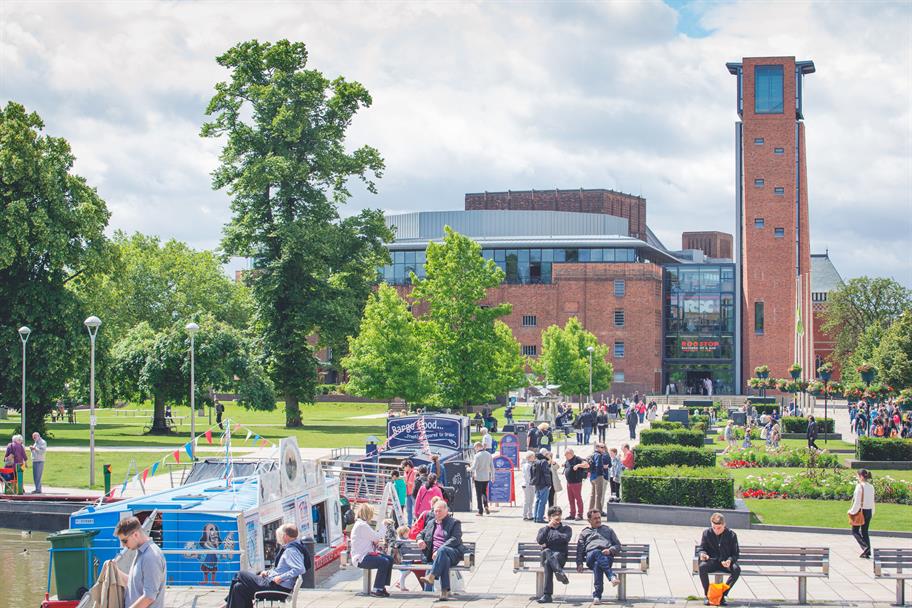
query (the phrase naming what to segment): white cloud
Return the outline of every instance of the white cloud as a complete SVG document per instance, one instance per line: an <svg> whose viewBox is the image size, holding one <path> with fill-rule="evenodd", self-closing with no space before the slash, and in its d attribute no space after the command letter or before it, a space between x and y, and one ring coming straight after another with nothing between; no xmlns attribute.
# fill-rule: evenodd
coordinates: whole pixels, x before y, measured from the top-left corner
<svg viewBox="0 0 912 608"><path fill-rule="evenodd" d="M751 55L790 55L815 61L819 72L806 78L805 101L813 251L829 250L842 275L888 274L912 286L912 27L912 9L908 3L693 3L708 36L694 39L677 30L677 13L661 2L545 3L419 3L9 2L0 3L0 100L17 99L43 116L49 133L68 138L78 159L76 169L97 187L112 208L112 227L177 237L199 247L215 247L229 215L227 196L209 187L221 143L197 137L214 84L227 75L214 58L240 40L293 38L307 43L311 67L365 83L375 103L357 117L349 135L352 147L368 143L380 149L388 166L376 197L355 186L350 210L366 206L395 210L460 208L465 192L502 189L605 187L646 195L650 225L670 247L679 244L681 229L733 230L734 81L723 64Z"/></svg>

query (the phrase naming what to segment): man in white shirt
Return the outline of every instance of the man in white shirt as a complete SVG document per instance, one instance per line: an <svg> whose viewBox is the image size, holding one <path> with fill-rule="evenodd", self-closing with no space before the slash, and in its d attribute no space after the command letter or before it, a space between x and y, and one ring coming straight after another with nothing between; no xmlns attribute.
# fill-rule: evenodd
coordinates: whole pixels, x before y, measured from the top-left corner
<svg viewBox="0 0 912 608"><path fill-rule="evenodd" d="M470 471L473 477L477 499L478 509L478 517L489 513L487 494L487 487L492 478L494 473L493 460L491 453L484 449L482 442L474 443L475 455Z"/></svg>
<svg viewBox="0 0 912 608"><path fill-rule="evenodd" d="M480 432L481 432L481 444L484 450L493 453L493 438L490 434L486 428L482 428Z"/></svg>
<svg viewBox="0 0 912 608"><path fill-rule="evenodd" d="M42 438L38 432L33 432L32 437L34 442L33 446L29 446L32 455L33 467L33 478L35 486L34 494L42 494L42 479L47 447L46 441Z"/></svg>

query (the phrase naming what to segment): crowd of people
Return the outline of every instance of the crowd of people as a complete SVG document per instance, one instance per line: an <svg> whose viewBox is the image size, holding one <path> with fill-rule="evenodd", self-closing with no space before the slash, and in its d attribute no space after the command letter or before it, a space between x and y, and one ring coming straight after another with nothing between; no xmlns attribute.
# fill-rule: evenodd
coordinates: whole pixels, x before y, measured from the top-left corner
<svg viewBox="0 0 912 608"><path fill-rule="evenodd" d="M848 415L852 431L858 436L904 438L912 438L912 412L903 413L892 399L876 405L867 403L864 399L849 405Z"/></svg>
<svg viewBox="0 0 912 608"><path fill-rule="evenodd" d="M6 448L3 469L0 469L0 480L5 485L12 485L18 483L17 474L17 468L21 470L29 467L29 451L31 455L32 476L35 488L30 494L41 494L43 490L42 483L47 447L47 443L38 432L34 432L32 436L33 444L29 446L27 452L22 434L14 434Z"/></svg>

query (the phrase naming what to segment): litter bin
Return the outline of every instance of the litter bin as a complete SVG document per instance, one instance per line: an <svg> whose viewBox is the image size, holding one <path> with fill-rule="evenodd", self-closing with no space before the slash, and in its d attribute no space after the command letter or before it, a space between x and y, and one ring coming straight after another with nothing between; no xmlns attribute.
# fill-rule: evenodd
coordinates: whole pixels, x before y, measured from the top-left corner
<svg viewBox="0 0 912 608"><path fill-rule="evenodd" d="M455 492L455 496L449 505L450 510L456 512L467 512L471 510L473 487L468 471L469 464L467 461L455 460L448 460L444 462L447 485L453 488Z"/></svg>
<svg viewBox="0 0 912 608"><path fill-rule="evenodd" d="M100 530L80 529L67 529L47 537L52 549L54 573L58 599L63 600L79 600L88 591L92 561L91 545L93 537L98 534Z"/></svg>
<svg viewBox="0 0 912 608"><path fill-rule="evenodd" d="M530 423L524 422L518 422L514 424L514 432L517 436L519 448L520 451L526 451L528 448L528 439L527 435L530 427Z"/></svg>

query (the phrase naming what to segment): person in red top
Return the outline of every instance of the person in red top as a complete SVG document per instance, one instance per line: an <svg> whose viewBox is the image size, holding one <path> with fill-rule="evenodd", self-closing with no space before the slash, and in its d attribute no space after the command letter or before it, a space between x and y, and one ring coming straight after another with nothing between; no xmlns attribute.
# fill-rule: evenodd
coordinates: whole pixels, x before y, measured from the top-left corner
<svg viewBox="0 0 912 608"><path fill-rule="evenodd" d="M625 468L629 470L634 468L634 453L630 448L629 444L626 443L622 445L622 452L621 461Z"/></svg>
<svg viewBox="0 0 912 608"><path fill-rule="evenodd" d="M402 462L403 478L406 484L406 503L404 506L407 513L407 519L409 527L413 524L415 501L415 493L414 489L416 477L416 471L411 461L406 459Z"/></svg>

